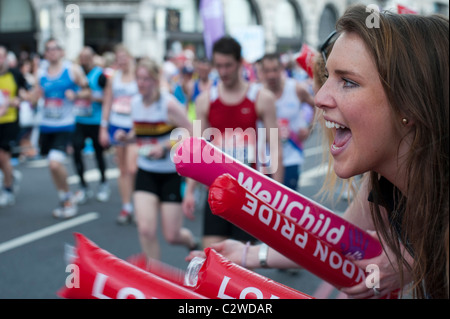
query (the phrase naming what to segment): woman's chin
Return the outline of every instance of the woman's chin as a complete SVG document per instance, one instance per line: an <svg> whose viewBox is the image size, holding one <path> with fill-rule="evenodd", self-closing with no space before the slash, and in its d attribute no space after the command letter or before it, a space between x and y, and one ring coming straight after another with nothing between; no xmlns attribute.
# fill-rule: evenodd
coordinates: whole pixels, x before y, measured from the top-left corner
<svg viewBox="0 0 450 319"><path fill-rule="evenodd" d="M354 176L358 175L358 173L356 173L352 170L346 169L346 168L341 166L335 162L334 165L334 171L337 176L342 179L348 179Z"/></svg>

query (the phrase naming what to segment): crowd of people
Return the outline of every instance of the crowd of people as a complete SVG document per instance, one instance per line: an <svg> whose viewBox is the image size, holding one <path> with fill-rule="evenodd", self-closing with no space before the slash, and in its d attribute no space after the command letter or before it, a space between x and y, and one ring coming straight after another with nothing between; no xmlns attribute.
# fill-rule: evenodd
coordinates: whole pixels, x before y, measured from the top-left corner
<svg viewBox="0 0 450 319"><path fill-rule="evenodd" d="M340 178L352 184L355 177L361 177L358 190L343 217L365 230L372 232L383 244L384 252L373 260L355 261L360 267L375 262L381 269L381 287L367 287L364 283L342 290L353 298L379 298L410 283L413 296L423 298L448 298L448 126L448 19L438 16L401 15L385 12L380 14L380 28L369 29L365 24L367 14L364 6L352 6L338 22L336 30L321 47L315 59L313 82L305 77L303 81L290 77L278 54L267 54L244 72L240 44L230 36L223 37L214 44L212 61L196 59L194 52L167 60L161 65L146 57L135 59L123 45L116 46L114 65L102 65L92 48L84 47L77 62L64 60L64 51L53 38L45 43L45 58L36 68L34 76L28 71L16 71L7 67L7 49L0 46L0 144L0 161L3 177L0 207L14 205L14 178L11 155L20 135L20 110L24 102L40 106L39 153L48 158L50 171L60 204L53 212L54 218L69 218L77 215L77 207L94 195L84 179L83 149L86 138L91 138L101 179L97 200L107 201L111 190L105 175L105 149L112 148L120 174L117 181L122 204L118 211L117 223L126 224L136 220L143 253L150 258L159 258L159 244L156 236L159 217L165 239L172 244L183 245L192 251L188 259L201 255L200 244L189 229L183 227L183 217L194 218L194 210L200 204L195 194L196 182L178 175L169 153L175 142L170 139L171 130L180 127L192 132L193 119L200 121L202 133L211 129L224 133L229 129L256 130L259 126L278 129L278 136L265 135L266 140L248 139L239 145L240 138L233 135L233 141L226 141L227 134L206 137L215 145L245 156L239 159L253 168L264 172L264 166L255 161L260 143L276 143L278 150L267 154L270 163L278 162L278 169L270 173L270 177L297 191L304 159L303 144L310 134L314 120L323 124L330 164L329 180ZM297 266L280 254L257 241L244 231L211 213L208 203L204 203L204 218L202 247L213 247L232 261L253 268L264 266L283 268ZM71 155L80 180L79 190L73 193L68 187L66 160Z"/></svg>

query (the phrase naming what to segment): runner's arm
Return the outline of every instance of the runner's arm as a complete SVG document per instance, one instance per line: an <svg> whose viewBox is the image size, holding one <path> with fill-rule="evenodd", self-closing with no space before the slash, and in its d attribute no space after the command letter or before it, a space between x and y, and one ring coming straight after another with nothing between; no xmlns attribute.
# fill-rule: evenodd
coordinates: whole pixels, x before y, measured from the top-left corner
<svg viewBox="0 0 450 319"><path fill-rule="evenodd" d="M269 172L273 179L281 183L283 182L284 175L284 171L282 159L282 145L278 131L275 101L276 101L275 96L269 91L265 89L260 89L256 103L257 112L266 129L266 134L267 142L270 147L270 163ZM276 135L270 133L275 129L277 133ZM276 152L273 151L273 146L276 150Z"/></svg>
<svg viewBox="0 0 450 319"><path fill-rule="evenodd" d="M89 86L87 78L82 69L79 65L75 64L73 64L72 69L73 75L74 73L74 78L75 82L81 89L80 91L76 93L76 98L85 99L90 99L91 97L91 90Z"/></svg>
<svg viewBox="0 0 450 319"><path fill-rule="evenodd" d="M99 142L103 147L107 147L110 143L108 131L109 120L112 104L113 95L112 90L112 78L107 78L106 86L105 86L104 90L102 108L102 112L100 128L99 133Z"/></svg>
<svg viewBox="0 0 450 319"><path fill-rule="evenodd" d="M9 98L5 98L5 97L0 91L0 117L4 115L5 114L7 109L9 105Z"/></svg>
<svg viewBox="0 0 450 319"><path fill-rule="evenodd" d="M209 96L207 92L203 92L196 100L196 119L197 117L196 125L200 125L200 132L202 132L208 125L207 115L209 111ZM183 211L186 216L192 216L195 208L195 198L194 193L198 183L194 180L189 178L186 181L186 186L185 195L182 206L183 206Z"/></svg>

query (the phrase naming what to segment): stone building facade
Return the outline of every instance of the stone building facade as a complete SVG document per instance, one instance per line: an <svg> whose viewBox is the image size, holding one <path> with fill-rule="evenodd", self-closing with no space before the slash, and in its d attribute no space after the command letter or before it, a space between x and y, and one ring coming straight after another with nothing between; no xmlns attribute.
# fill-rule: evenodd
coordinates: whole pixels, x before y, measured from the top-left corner
<svg viewBox="0 0 450 319"><path fill-rule="evenodd" d="M45 41L51 37L58 39L65 48L67 58L74 59L84 45L91 45L100 53L111 50L113 45L120 42L125 44L134 56L150 56L159 61L171 50L176 50L188 44L196 48L199 55L204 55L202 31L203 27L199 10L200 0L125 0L119 1L89 0L18 0L12 1L0 0L0 44L5 44L14 52L26 51L42 53ZM227 33L246 29L250 26L257 26L262 30L264 47L267 52L298 50L303 42L316 47L333 29L337 19L354 0L222 0L226 29ZM376 4L383 8L395 8L397 3L404 4L421 13L431 13L438 12L448 16L449 4L448 0L399 0L395 2L390 0L361 0L366 4Z"/></svg>

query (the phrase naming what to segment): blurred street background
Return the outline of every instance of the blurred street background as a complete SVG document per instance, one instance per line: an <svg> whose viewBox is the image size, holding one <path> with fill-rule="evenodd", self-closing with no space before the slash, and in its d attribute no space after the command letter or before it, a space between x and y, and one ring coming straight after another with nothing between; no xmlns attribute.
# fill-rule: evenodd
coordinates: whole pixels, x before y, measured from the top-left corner
<svg viewBox="0 0 450 319"><path fill-rule="evenodd" d="M71 1L59 0L0 0L0 45L7 48L9 67L20 67L23 60L31 61L35 56L43 58L45 41L54 37L62 46L67 60L76 61L83 46L92 46L103 66L113 63L110 55L115 45L122 43L136 59L147 56L152 58L163 66L165 72L174 76L196 59L210 58L211 41L221 34L230 34L241 43L247 68L246 76L252 81L252 65L266 53L280 53L286 72L299 81L306 81L308 76L295 62L295 56L305 43L316 49L333 30L336 22L348 6L357 2L377 5L381 8L429 14L434 13L449 14L449 0L361 0L176 0ZM15 178L19 187L14 205L0 208L0 299L16 298L21 299L57 298L56 292L64 285L67 276L64 255L64 244L74 245L73 232L80 232L99 246L123 260L141 251L135 224L120 226L115 222L121 206L117 183L118 171L113 151L107 152L107 177L111 190L110 200L104 203L91 199L79 207L79 214L66 222L52 218L52 211L59 203L49 172L47 159L37 155L38 149L30 153L17 155L13 160ZM316 195L323 184L327 166L322 160L321 132L317 127L304 145L305 156L298 191L340 214L347 208L347 200L323 201ZM282 271L265 269L258 272L276 281L308 294L323 298L342 298L338 292L307 271ZM161 239L162 262L184 270L188 264L184 259L188 252L185 248L171 246ZM86 166L85 178L95 191L99 183L99 176L92 151L87 143L84 155ZM186 220L185 224L198 239L202 237L202 213L197 209L195 221ZM66 163L69 173L69 185L74 192L78 189L79 182L70 157ZM37 119L27 126L33 129L30 139L31 147L37 148Z"/></svg>

